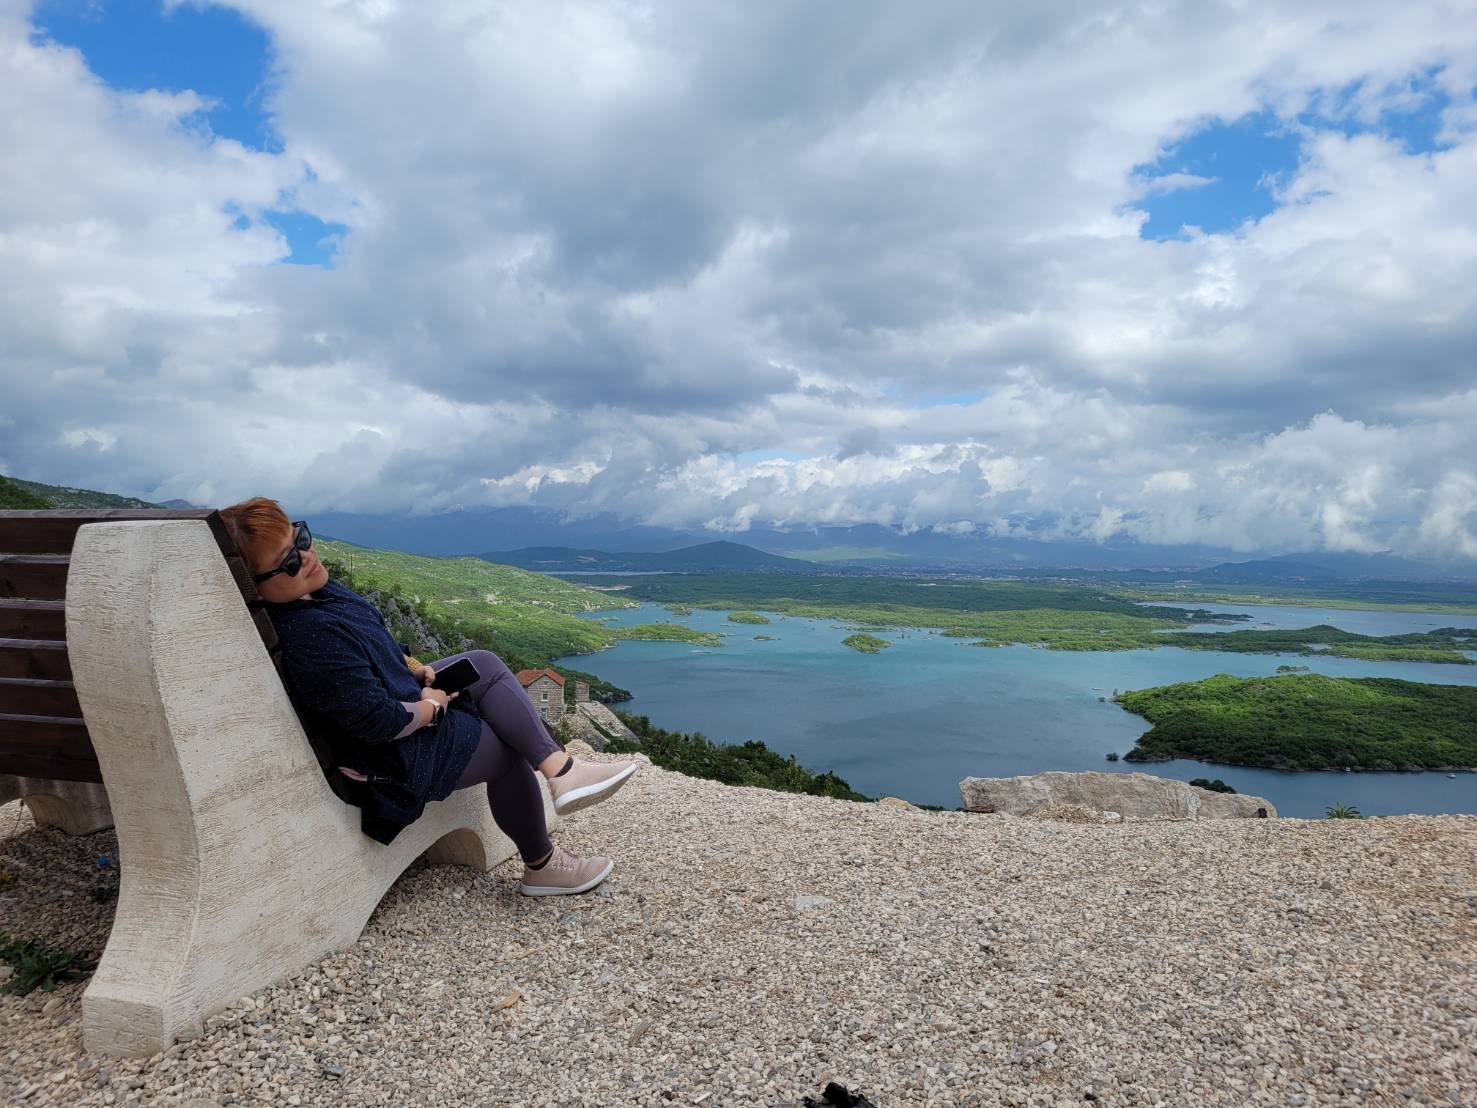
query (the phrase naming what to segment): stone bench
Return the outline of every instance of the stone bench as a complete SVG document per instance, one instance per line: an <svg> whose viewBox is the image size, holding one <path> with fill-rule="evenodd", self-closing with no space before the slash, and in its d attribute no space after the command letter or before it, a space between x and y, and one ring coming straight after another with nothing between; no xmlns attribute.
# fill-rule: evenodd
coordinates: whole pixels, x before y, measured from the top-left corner
<svg viewBox="0 0 1477 1108"><path fill-rule="evenodd" d="M0 801L23 797L38 821L79 833L116 823L121 881L116 916L106 949L82 999L84 1042L89 1051L146 1055L201 1032L201 1020L264 985L291 975L328 953L354 943L388 887L418 856L488 870L516 852L493 823L482 788L463 790L428 809L387 848L365 836L326 746L305 733L274 666L276 639L246 567L215 512L21 512L0 512ZM544 792L550 827L557 822Z"/></svg>

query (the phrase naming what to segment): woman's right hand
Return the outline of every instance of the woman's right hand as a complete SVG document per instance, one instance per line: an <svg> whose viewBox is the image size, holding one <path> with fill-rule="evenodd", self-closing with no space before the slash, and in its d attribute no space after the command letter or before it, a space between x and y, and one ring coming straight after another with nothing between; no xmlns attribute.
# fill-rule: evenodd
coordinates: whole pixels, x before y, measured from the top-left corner
<svg viewBox="0 0 1477 1108"><path fill-rule="evenodd" d="M423 701L429 700L439 704L443 709L447 709L452 702L460 693L447 693L438 689L427 687L421 690L419 698Z"/></svg>

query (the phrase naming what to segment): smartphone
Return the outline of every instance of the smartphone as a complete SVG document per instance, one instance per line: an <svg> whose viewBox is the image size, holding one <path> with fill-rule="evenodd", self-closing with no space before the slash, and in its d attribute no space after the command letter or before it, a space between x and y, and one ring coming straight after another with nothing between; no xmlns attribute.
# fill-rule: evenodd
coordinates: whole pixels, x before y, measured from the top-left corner
<svg viewBox="0 0 1477 1108"><path fill-rule="evenodd" d="M478 681L480 674L470 659L463 658L436 672L436 677L431 687L447 693L460 692Z"/></svg>

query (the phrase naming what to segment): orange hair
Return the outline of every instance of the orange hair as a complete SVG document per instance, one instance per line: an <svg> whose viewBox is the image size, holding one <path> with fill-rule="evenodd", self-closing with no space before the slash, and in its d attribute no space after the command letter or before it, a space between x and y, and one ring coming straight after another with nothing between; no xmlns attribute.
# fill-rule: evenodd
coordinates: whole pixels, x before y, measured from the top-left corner
<svg viewBox="0 0 1477 1108"><path fill-rule="evenodd" d="M248 562L255 564L257 555L269 544L274 547L280 544L284 534L291 531L291 522L277 501L262 497L254 497L245 501L220 510L220 515L227 529Z"/></svg>

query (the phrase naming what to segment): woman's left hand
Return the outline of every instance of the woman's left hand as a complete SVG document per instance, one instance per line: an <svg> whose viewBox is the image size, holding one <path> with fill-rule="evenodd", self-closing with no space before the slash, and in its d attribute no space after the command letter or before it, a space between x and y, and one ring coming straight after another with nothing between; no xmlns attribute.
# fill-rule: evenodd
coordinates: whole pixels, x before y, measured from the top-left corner
<svg viewBox="0 0 1477 1108"><path fill-rule="evenodd" d="M431 686L436 678L436 672L430 665L422 665L414 671L414 675L421 684L427 687Z"/></svg>

